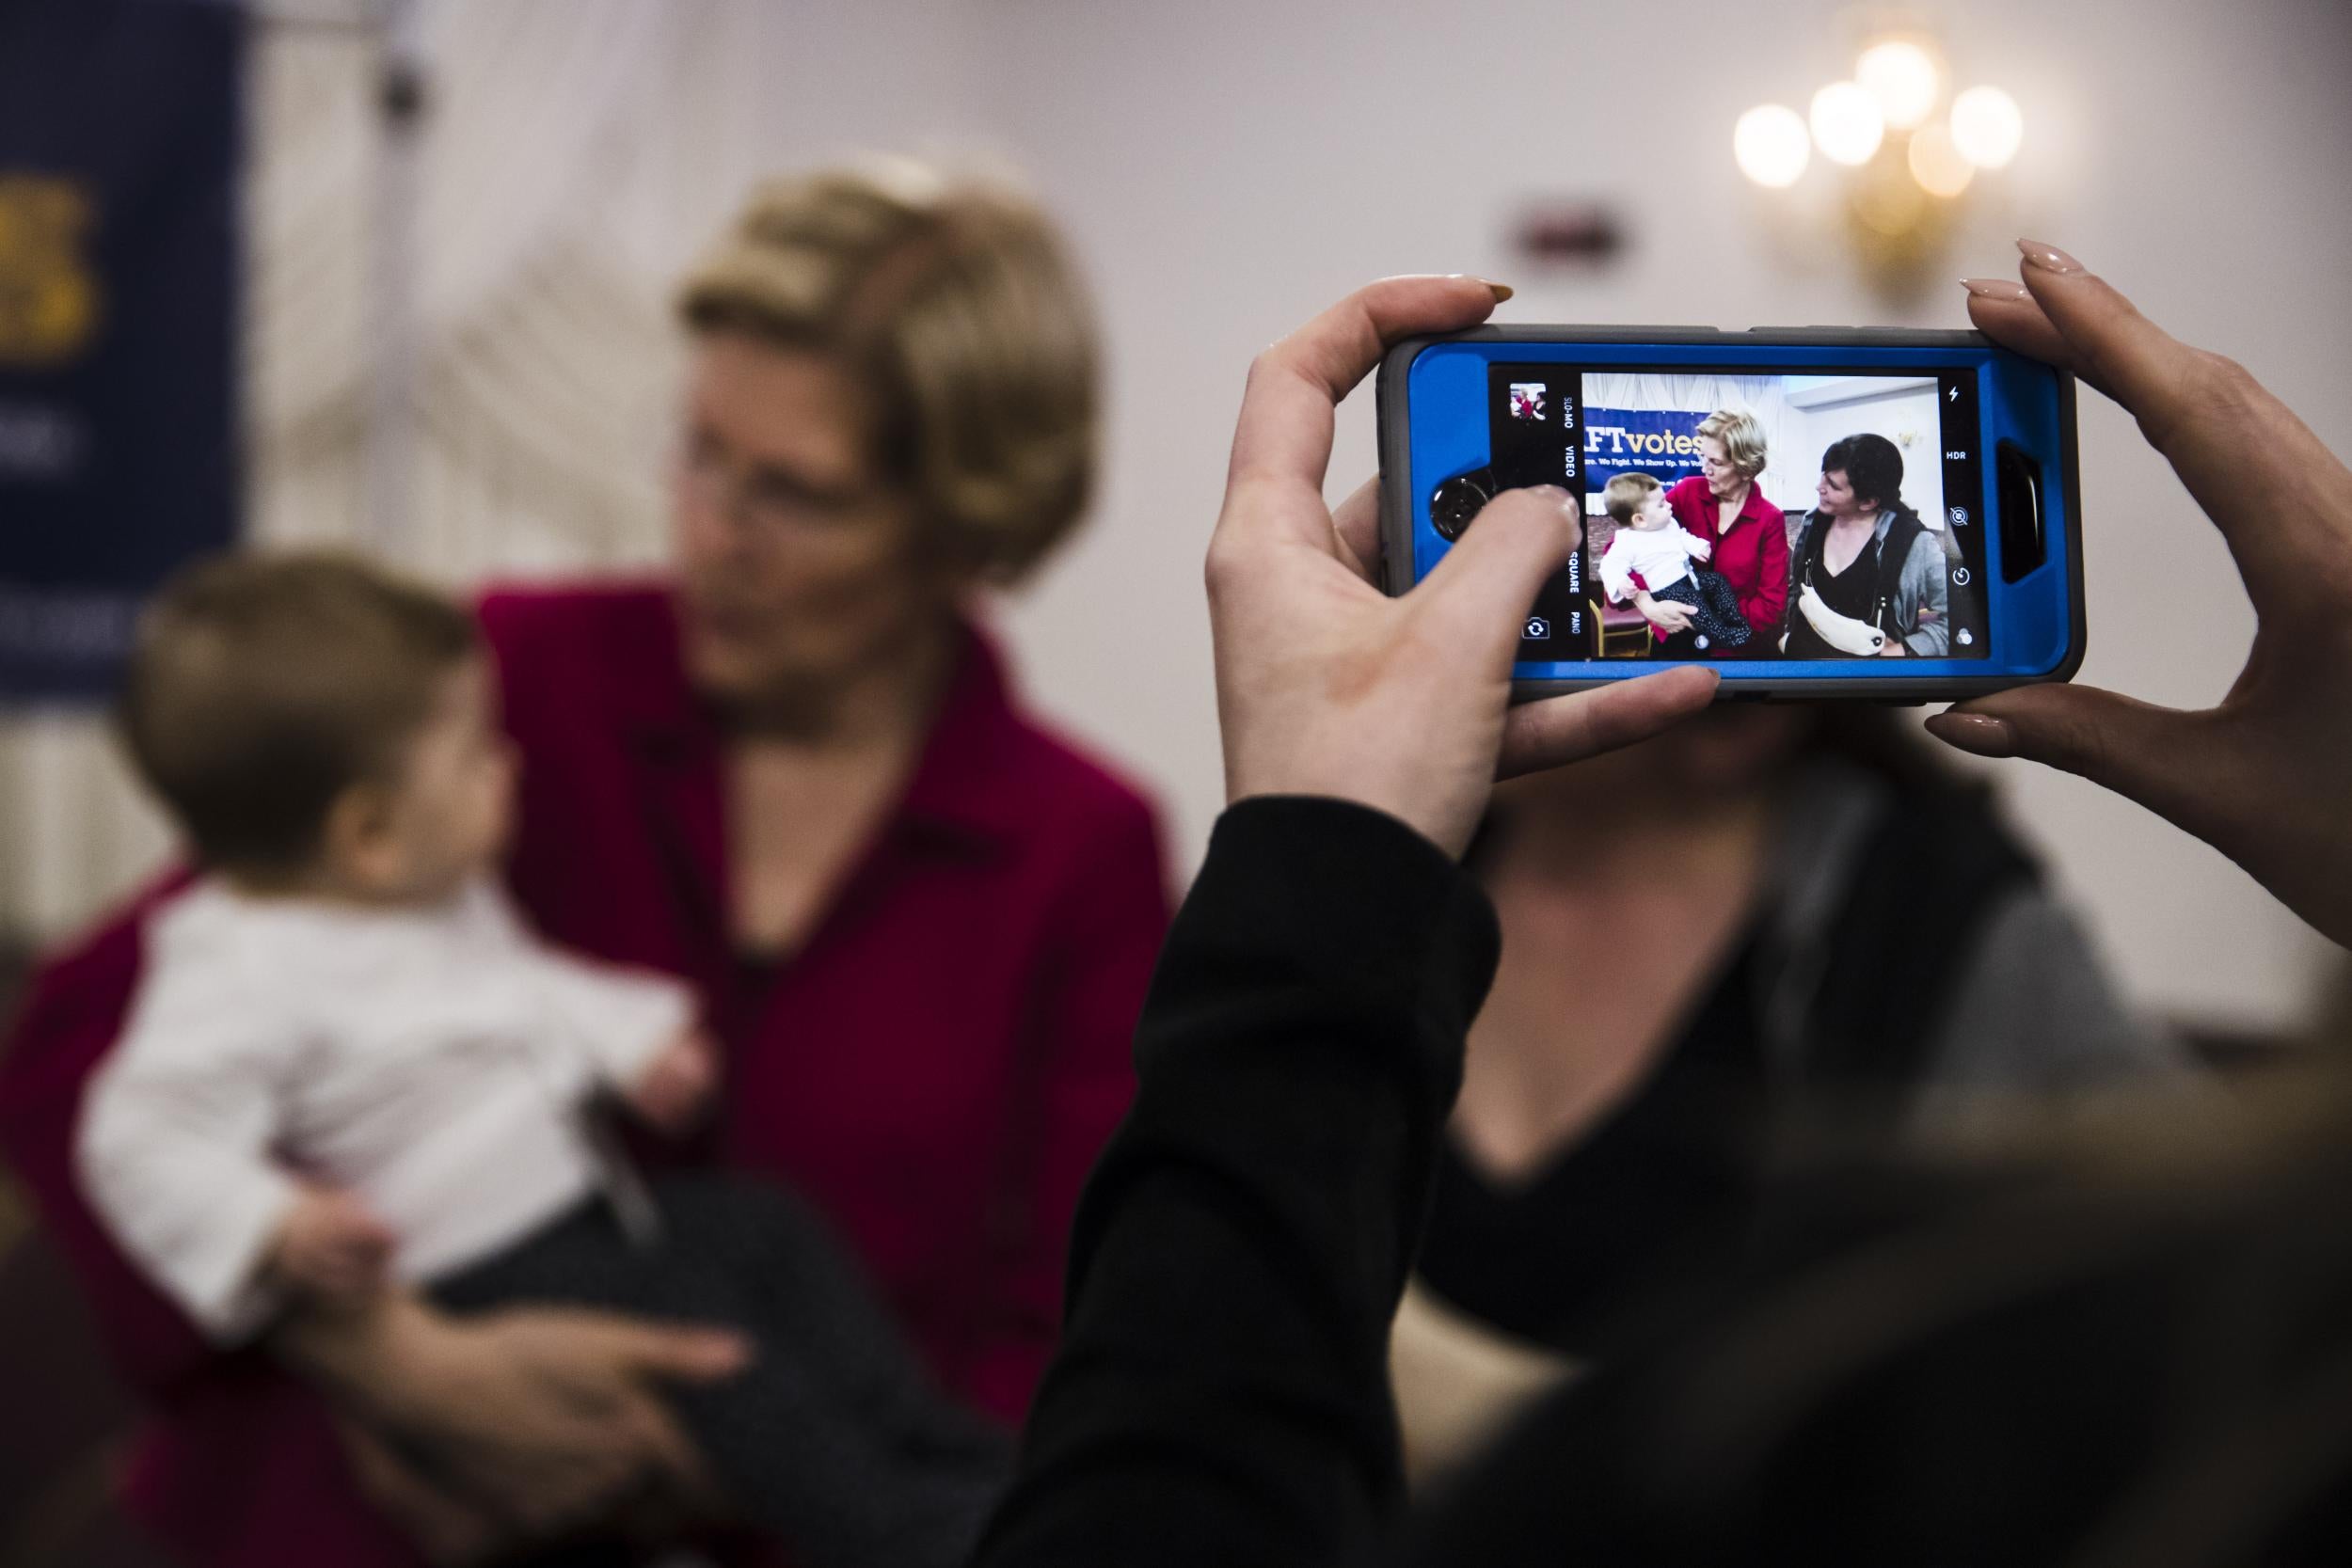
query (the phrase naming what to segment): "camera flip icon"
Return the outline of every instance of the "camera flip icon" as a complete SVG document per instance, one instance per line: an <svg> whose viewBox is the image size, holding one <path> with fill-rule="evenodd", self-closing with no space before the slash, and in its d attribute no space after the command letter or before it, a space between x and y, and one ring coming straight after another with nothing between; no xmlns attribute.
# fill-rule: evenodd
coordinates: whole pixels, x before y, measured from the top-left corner
<svg viewBox="0 0 2352 1568"><path fill-rule="evenodd" d="M1531 641L1549 641L1552 635L1551 622L1545 616L1531 615L1526 620L1523 630L1523 639Z"/></svg>

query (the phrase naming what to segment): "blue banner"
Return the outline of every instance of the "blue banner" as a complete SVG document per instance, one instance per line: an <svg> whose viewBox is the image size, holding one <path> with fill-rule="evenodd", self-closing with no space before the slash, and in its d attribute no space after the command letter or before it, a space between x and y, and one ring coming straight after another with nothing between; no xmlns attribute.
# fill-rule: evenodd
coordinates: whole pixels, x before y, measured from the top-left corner
<svg viewBox="0 0 2352 1568"><path fill-rule="evenodd" d="M1643 471L1667 484L1701 471L1696 429L1708 416L1708 410L1618 410L1596 406L1586 409L1583 443L1588 491L1597 492L1619 473Z"/></svg>
<svg viewBox="0 0 2352 1568"><path fill-rule="evenodd" d="M8 0L0 6L0 703L96 701L112 690L142 600L177 565L230 544L238 531L238 225L243 20L237 8L212 0Z"/></svg>

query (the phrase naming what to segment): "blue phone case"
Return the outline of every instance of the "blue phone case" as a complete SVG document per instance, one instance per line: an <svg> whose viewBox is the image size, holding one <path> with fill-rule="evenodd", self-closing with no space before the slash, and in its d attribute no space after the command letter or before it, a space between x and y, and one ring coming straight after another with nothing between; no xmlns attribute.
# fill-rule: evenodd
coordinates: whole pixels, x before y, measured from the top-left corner
<svg viewBox="0 0 2352 1568"><path fill-rule="evenodd" d="M2085 655L2073 377L2001 349L1977 333L1853 329L1757 329L1748 332L1645 327L1487 326L1454 335L1407 341L1388 353L1377 378L1384 586L1399 594L1429 573L1451 546L1431 524L1430 499L1440 483L1490 463L1488 366L1502 362L1749 373L1855 373L1963 370L1975 372L1982 484L1984 571L1991 657L1724 658L1708 661L1723 676L1724 696L1756 698L1843 697L1887 702L1951 700L2032 682L2070 679ZM2004 579L1999 491L1990 458L2004 441L2030 455L2040 466L2042 561L2013 581ZM1660 659L1583 657L1517 664L1517 694L1531 697L1590 688L1667 668Z"/></svg>

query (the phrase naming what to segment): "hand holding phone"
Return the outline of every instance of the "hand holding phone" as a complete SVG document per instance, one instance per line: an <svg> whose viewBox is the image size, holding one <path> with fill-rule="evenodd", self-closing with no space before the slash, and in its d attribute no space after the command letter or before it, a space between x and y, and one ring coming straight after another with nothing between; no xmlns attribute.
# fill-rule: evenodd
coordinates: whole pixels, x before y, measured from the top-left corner
<svg viewBox="0 0 2352 1568"><path fill-rule="evenodd" d="M1537 587L1580 543L1572 500L1564 491L1526 492L1498 503L1472 540L1410 600L1385 597L1369 579L1374 495L1362 490L1334 516L1322 500L1337 402L1373 368L1386 344L1410 333L1449 330L1483 320L1501 294L1476 278L1391 278L1361 290L1264 352L1251 368L1206 570L1229 801L1262 795L1306 794L1350 800L1395 816L1454 855L1463 850L1483 811L1499 768L1552 766L1636 740L1707 705L1715 688L1711 673L1692 669L1545 703L1510 706L1510 665L1521 611Z"/></svg>
<svg viewBox="0 0 2352 1568"><path fill-rule="evenodd" d="M1647 735L1708 700L1724 660L1504 711L1516 625L1488 626L1476 592L1534 580L1548 551L1454 562L1449 580L1383 605L1365 581L1363 562L1376 559L1374 497L1361 490L1334 515L1321 502L1335 403L1370 367L1370 355L1404 335L1454 330L1484 318L1494 297L1473 279L1393 279L1361 292L1265 354L1252 372L1209 573L1230 794L1312 789L1385 806L1452 848L1466 837L1499 760L1505 772L1562 763ZM2031 757L2081 774L2140 801L2222 850L2331 939L2352 944L2352 835L2344 831L2343 800L2352 793L2352 470L2238 365L2178 343L2061 254L2027 264L2025 288L1984 285L1970 302L1977 324L2004 349L2076 372L2134 413L2224 534L2261 621L2246 668L2218 707L2185 714L2076 685L2037 684L1990 696L1929 721L1933 734L1981 755ZM1332 769L1332 756L1389 758L1380 799ZM1531 496L1499 510L1500 534L1528 542L1544 502ZM1428 607L1444 602L1465 641L1432 639Z"/></svg>
<svg viewBox="0 0 2352 1568"><path fill-rule="evenodd" d="M1545 584L1527 615L1514 672L1521 697L1588 689L1678 659L1710 663L1734 695L1911 701L1960 697L2073 673L2084 647L2071 376L1967 333L1488 326L1398 345L1381 369L1382 536L1387 587L1402 594L1470 535L1483 506L1516 487L1557 483L1582 498L1587 543Z"/></svg>
<svg viewBox="0 0 2352 1568"><path fill-rule="evenodd" d="M1977 755L2027 757L2079 774L2137 801L2222 851L2328 938L2352 945L2352 842L2344 804L2352 795L2352 473L2297 417L2234 361L2181 343L2139 313L2122 294L2055 247L2025 241L2024 283L1971 282L1970 314L1986 335L2007 348L2067 367L2132 413L2225 538L2259 620L2246 665L2217 707L2185 713L2084 686L2034 686L1987 698L1929 720L1931 734Z"/></svg>

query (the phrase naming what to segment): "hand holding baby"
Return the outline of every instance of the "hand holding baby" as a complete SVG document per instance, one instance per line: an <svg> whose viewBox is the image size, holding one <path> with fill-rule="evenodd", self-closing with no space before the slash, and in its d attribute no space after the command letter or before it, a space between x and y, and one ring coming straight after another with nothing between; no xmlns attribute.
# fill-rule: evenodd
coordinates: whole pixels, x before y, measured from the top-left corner
<svg viewBox="0 0 2352 1568"><path fill-rule="evenodd" d="M1690 630L1696 614L1692 608L1674 600L1659 600L1644 590L1636 595L1634 603L1637 610L1663 637L1672 637Z"/></svg>
<svg viewBox="0 0 2352 1568"><path fill-rule="evenodd" d="M266 1255L265 1274L273 1282L302 1296L330 1306L352 1308L382 1290L397 1238L352 1196L333 1188L310 1187L288 1211Z"/></svg>
<svg viewBox="0 0 2352 1568"><path fill-rule="evenodd" d="M717 1049L705 1030L697 1026L685 1030L653 1056L621 1096L633 1113L654 1129L672 1135L686 1133L701 1121L717 1086L719 1072Z"/></svg>

